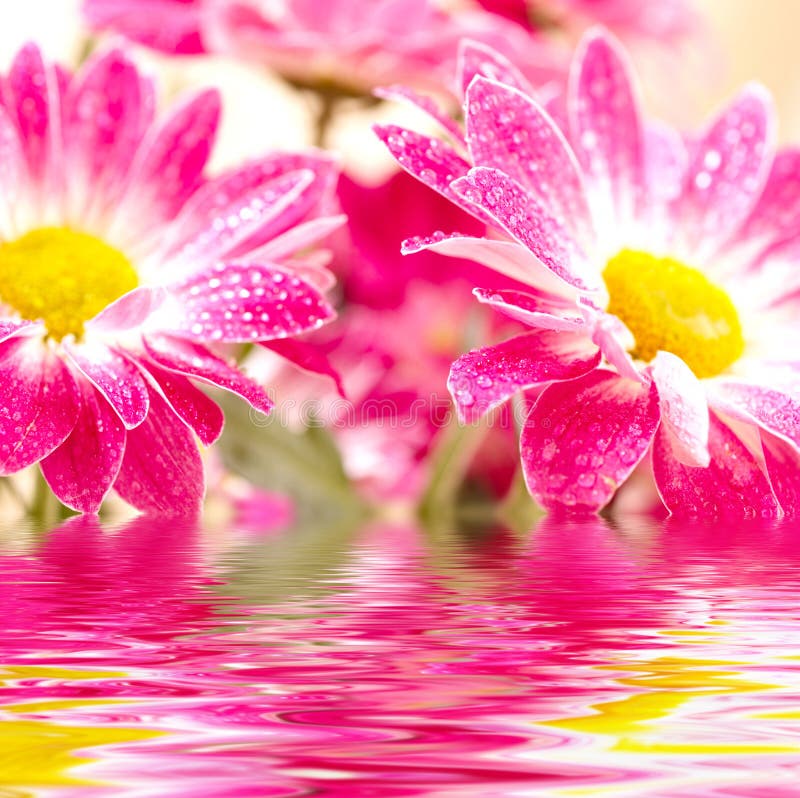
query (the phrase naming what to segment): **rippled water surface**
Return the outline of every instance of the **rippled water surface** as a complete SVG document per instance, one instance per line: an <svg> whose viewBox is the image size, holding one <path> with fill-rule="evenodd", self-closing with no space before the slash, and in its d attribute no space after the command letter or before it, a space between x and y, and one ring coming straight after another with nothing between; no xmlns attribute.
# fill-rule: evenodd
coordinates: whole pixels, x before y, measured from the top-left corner
<svg viewBox="0 0 800 798"><path fill-rule="evenodd" d="M434 534L399 525L376 524L355 530L296 529L258 534L139 520L119 527L76 519L45 535L6 527L0 535L0 796L104 796L530 796L800 796L800 526L688 526L639 520L612 526L600 520L572 523L546 520L529 533Z"/></svg>

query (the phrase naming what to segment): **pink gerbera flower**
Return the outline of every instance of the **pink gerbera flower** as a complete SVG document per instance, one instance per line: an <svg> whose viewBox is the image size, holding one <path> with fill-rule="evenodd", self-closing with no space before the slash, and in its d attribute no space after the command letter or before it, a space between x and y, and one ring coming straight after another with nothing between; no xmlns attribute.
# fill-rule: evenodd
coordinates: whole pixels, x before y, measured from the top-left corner
<svg viewBox="0 0 800 798"><path fill-rule="evenodd" d="M448 125L453 144L389 126L378 131L405 169L490 225L489 237L437 236L405 243L406 253L426 249L460 257L470 256L529 285L529 290L475 291L477 298L531 328L510 341L466 354L453 365L449 385L462 419L472 421L520 390L534 389L536 399L521 436L522 464L530 493L546 507L596 511L608 503L636 466L650 455L659 493L670 512L698 515L772 515L796 510L800 493L800 365L794 345L800 289L800 153L794 150L773 154L773 112L765 90L749 85L697 136L687 140L660 124L643 122L629 68L618 46L602 32L587 35L575 59L560 125L532 96L507 63L488 53L482 66L464 58L466 137Z"/></svg>
<svg viewBox="0 0 800 798"><path fill-rule="evenodd" d="M292 357L301 357L300 345L282 339L319 326L334 315L322 293L328 274L288 258L297 248L305 248L337 222L316 216L336 177L332 163L321 155L273 155L211 180L202 175L214 141L220 102L213 90L194 94L155 122L153 86L118 49L96 55L74 76L45 64L38 49L30 44L19 53L1 85L0 131L3 198L0 237L0 475L9 475L37 462L59 500L78 511L95 512L112 486L121 497L141 510L180 513L196 511L204 493L204 474L195 438L208 445L219 436L224 419L217 405L194 385L195 380L237 393L263 412L272 406L264 390L234 367L216 347L239 342L262 342Z"/></svg>

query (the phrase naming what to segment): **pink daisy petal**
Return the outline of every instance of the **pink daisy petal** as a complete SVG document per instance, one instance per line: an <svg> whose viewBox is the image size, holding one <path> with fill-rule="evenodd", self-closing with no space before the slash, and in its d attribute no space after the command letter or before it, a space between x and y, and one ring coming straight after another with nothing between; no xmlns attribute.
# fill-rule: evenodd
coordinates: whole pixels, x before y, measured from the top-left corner
<svg viewBox="0 0 800 798"><path fill-rule="evenodd" d="M304 257L295 257L284 260L278 266L288 274L292 274L314 288L322 294L328 294L337 284L337 276L323 265L329 262L328 252L317 252Z"/></svg>
<svg viewBox="0 0 800 798"><path fill-rule="evenodd" d="M709 435L709 415L708 402L702 385L682 359L668 352L659 351L649 370L658 390L660 401L662 424L669 435L672 450L676 458L686 465L705 468L709 465L708 439Z"/></svg>
<svg viewBox="0 0 800 798"><path fill-rule="evenodd" d="M800 510L800 452L795 445L789 443L785 440L762 429L760 433L762 448L772 488L785 514L791 516L797 515Z"/></svg>
<svg viewBox="0 0 800 798"><path fill-rule="evenodd" d="M5 231L14 230L15 209L17 208L20 195L23 189L25 179L22 174L24 169L24 155L16 127L5 108L0 104L0 210L0 223Z"/></svg>
<svg viewBox="0 0 800 798"><path fill-rule="evenodd" d="M471 165L450 146L440 140L393 125L376 125L373 129L399 163L406 171L468 212L488 224L492 224L492 218L488 216L478 207L471 203L464 202L462 197L450 187L455 179L467 175Z"/></svg>
<svg viewBox="0 0 800 798"><path fill-rule="evenodd" d="M63 443L75 426L80 408L80 394L73 378L64 363L53 354L42 348L41 343L23 338L14 338L0 344L0 476L14 473L42 459Z"/></svg>
<svg viewBox="0 0 800 798"><path fill-rule="evenodd" d="M618 217L630 218L639 204L644 181L642 130L638 100L627 56L621 47L607 33L594 31L585 36L574 60L569 89L569 109L572 137L584 169L611 198Z"/></svg>
<svg viewBox="0 0 800 798"><path fill-rule="evenodd" d="M249 254L253 260L275 262L287 257L303 249L308 248L322 241L344 225L347 221L347 217L342 214L318 218L301 223L281 234Z"/></svg>
<svg viewBox="0 0 800 798"><path fill-rule="evenodd" d="M129 188L122 200L126 206L125 212L118 212L115 228L121 234L127 234L133 241L154 222L173 217L199 185L214 142L220 115L220 96L216 90L206 90L190 96L172 110L141 146L135 163L129 169ZM131 229L131 218L140 222Z"/></svg>
<svg viewBox="0 0 800 798"><path fill-rule="evenodd" d="M748 218L736 235L737 240L743 242L757 241L766 247L797 235L798 231L797 221L800 216L800 149L795 148L777 152L764 188Z"/></svg>
<svg viewBox="0 0 800 798"><path fill-rule="evenodd" d="M507 59L495 50L488 46L474 41L465 39L461 41L459 48L457 67L456 71L462 96L466 96L468 88L476 76L482 76L514 88L528 96L535 96L536 92L530 83L516 67Z"/></svg>
<svg viewBox="0 0 800 798"><path fill-rule="evenodd" d="M607 361L616 368L620 375L628 379L643 383L648 381L636 365L629 352L634 342L633 336L625 325L619 318L599 310L592 304L581 297L578 301L579 307L592 340L601 350Z"/></svg>
<svg viewBox="0 0 800 798"><path fill-rule="evenodd" d="M180 311L170 321L170 329L196 341L239 342L253 342L286 337L315 329L335 317L335 312L323 295L299 278L274 267L254 264L240 264L224 263L191 276L172 287L172 291L179 301Z"/></svg>
<svg viewBox="0 0 800 798"><path fill-rule="evenodd" d="M460 419L464 422L475 421L519 391L554 380L570 380L585 374L598 366L600 359L600 351L582 333L537 331L517 336L500 344L475 350L462 356L452 365L447 385L456 405Z"/></svg>
<svg viewBox="0 0 800 798"><path fill-rule="evenodd" d="M189 379L181 374L161 369L148 362L145 367L174 412L193 430L204 445L209 446L219 438L224 425L224 415L219 406L208 396L193 385Z"/></svg>
<svg viewBox="0 0 800 798"><path fill-rule="evenodd" d="M65 100L64 138L68 169L71 175L67 187L73 197L73 206L86 213L90 205L103 210L118 196L133 158L153 120L154 114L154 89L152 83L140 75L135 65L117 48L90 58L71 82Z"/></svg>
<svg viewBox="0 0 800 798"><path fill-rule="evenodd" d="M472 290L479 302L489 305L506 316L528 326L552 330L573 331L585 326L585 321L575 306L563 301L562 298L543 294L535 295L512 290L492 290L476 288Z"/></svg>
<svg viewBox="0 0 800 798"><path fill-rule="evenodd" d="M378 87L374 91L375 96L388 101L393 101L407 104L421 111L434 121L458 143L464 144L464 133L458 123L439 109L435 102L428 97L419 94L412 89L401 85L393 85L386 87Z"/></svg>
<svg viewBox="0 0 800 798"><path fill-rule="evenodd" d="M750 85L719 115L693 150L685 186L676 208L682 220L681 231L685 245L708 253L728 239L750 213L760 194L769 169L774 135L773 109L768 92L756 85Z"/></svg>
<svg viewBox="0 0 800 798"><path fill-rule="evenodd" d="M473 164L497 168L526 188L542 205L546 205L587 246L595 239L586 193L577 162L563 135L539 105L518 91L478 76L469 86L466 103L466 117L467 139Z"/></svg>
<svg viewBox="0 0 800 798"><path fill-rule="evenodd" d="M606 505L645 455L659 423L658 393L654 384L644 385L600 368L573 381L553 383L542 392L527 420L521 436L522 466L529 492L545 508L595 512Z"/></svg>
<svg viewBox="0 0 800 798"><path fill-rule="evenodd" d="M225 236L235 235L238 242L252 251L271 242L273 238L292 230L292 226L303 221L333 195L338 172L335 162L328 156L311 152L304 155L273 154L226 173L208 182L190 198L172 226L168 239L162 248L165 253L172 253L189 242L208 237L211 228L218 227ZM245 221L248 231L246 237L240 234Z"/></svg>
<svg viewBox="0 0 800 798"><path fill-rule="evenodd" d="M665 209L679 194L683 187L688 166L688 154L685 142L679 133L672 128L662 124L650 121L644 128L644 159L646 188L644 200L651 209Z"/></svg>
<svg viewBox="0 0 800 798"><path fill-rule="evenodd" d="M140 286L125 294L102 310L94 319L89 320L86 324L87 329L96 332L120 332L142 326L163 304L168 296L166 289L160 286Z"/></svg>
<svg viewBox="0 0 800 798"><path fill-rule="evenodd" d="M162 335L152 335L144 337L144 343L147 354L156 364L168 370L196 379L237 394L248 402L257 410L264 413L270 413L274 404L262 387L247 377L234 365L229 364L200 345L170 336Z"/></svg>
<svg viewBox="0 0 800 798"><path fill-rule="evenodd" d="M282 339L260 343L264 347L284 358L303 371L328 377L332 379L340 396L346 398L343 384L339 374L319 347L296 339Z"/></svg>
<svg viewBox="0 0 800 798"><path fill-rule="evenodd" d="M309 170L301 170L284 175L239 196L228 205L220 209L216 217L208 219L197 225L196 234L183 240L179 246L174 247L172 257L175 261L182 262L195 269L212 264L226 256L235 257L234 253L241 249L248 251L253 248L245 245L275 223L304 193L314 181L315 175Z"/></svg>
<svg viewBox="0 0 800 798"><path fill-rule="evenodd" d="M481 238L455 233L447 235L440 233L427 237L416 237L403 242L401 250L403 254L412 254L425 250L431 251L448 257L469 259L486 266L512 279L551 293L574 299L577 295L577 290L555 274L527 249L512 241Z"/></svg>
<svg viewBox="0 0 800 798"><path fill-rule="evenodd" d="M780 390L763 386L726 381L714 383L711 388L711 396L712 404L727 413L744 421L757 424L800 446L800 403L796 399Z"/></svg>
<svg viewBox="0 0 800 798"><path fill-rule="evenodd" d="M126 433L124 426L116 413L107 402L88 381L78 380L82 404L74 429L61 445L41 461L41 470L52 491L63 504L78 512L89 513L97 512L117 476L123 457Z"/></svg>
<svg viewBox="0 0 800 798"><path fill-rule="evenodd" d="M100 342L87 342L72 344L62 341L62 346L69 357L82 373L101 393L117 413L127 429L133 429L143 422L147 414L149 406L148 391L145 380L135 365L122 354Z"/></svg>
<svg viewBox="0 0 800 798"><path fill-rule="evenodd" d="M683 464L673 451L670 433L664 427L655 438L653 453L653 467L657 486L663 502L673 515L689 517L717 517L721 516L774 517L781 512L769 482L760 464L736 434L712 412L710 416L709 443L710 463L707 468L693 467Z"/></svg>
<svg viewBox="0 0 800 798"><path fill-rule="evenodd" d="M150 409L144 422L135 429L128 432L124 457L113 488L125 501L144 512L175 516L193 516L199 512L205 491L205 480L202 461L192 432L177 416L156 390L150 390Z"/></svg>
<svg viewBox="0 0 800 798"><path fill-rule="evenodd" d="M519 183L498 170L484 167L477 167L470 170L469 174L453 182L452 188L467 203L481 210L501 228L525 247L558 277L576 288L589 291L597 289L600 285L600 276L576 240L546 206L522 187Z"/></svg>
<svg viewBox="0 0 800 798"><path fill-rule="evenodd" d="M19 336L25 336L34 334L44 332L44 325L40 322L34 322L26 320L16 322L3 319L0 323L0 343Z"/></svg>
<svg viewBox="0 0 800 798"><path fill-rule="evenodd" d="M3 86L3 100L17 127L30 174L34 179L41 180L48 171L54 152L55 133L53 127L58 124L58 108L54 111L51 105L57 97L54 74L45 64L38 46L32 43L26 45L17 53Z"/></svg>
<svg viewBox="0 0 800 798"><path fill-rule="evenodd" d="M304 154L273 153L226 172L208 181L193 194L177 216L174 226L179 235L177 239L183 241L196 237L215 219L225 215L226 210L238 202L241 197L272 184L275 180L300 172L311 172L314 176L315 192L311 198L312 204L334 189L338 173L335 160L326 153L312 151Z"/></svg>

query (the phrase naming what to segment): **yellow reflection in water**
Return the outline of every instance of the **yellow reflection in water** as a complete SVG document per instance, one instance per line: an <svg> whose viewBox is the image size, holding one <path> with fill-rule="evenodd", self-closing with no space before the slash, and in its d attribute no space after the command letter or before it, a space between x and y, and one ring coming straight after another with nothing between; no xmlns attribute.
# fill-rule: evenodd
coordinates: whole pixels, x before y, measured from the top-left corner
<svg viewBox="0 0 800 798"><path fill-rule="evenodd" d="M112 726L84 726L76 724L77 715L81 710L101 705L106 706L128 703L123 699L118 700L96 699L49 699L14 703L0 707L0 785L18 787L78 785L89 785L95 783L69 774L75 767L91 763L95 759L85 753L77 753L96 747L151 739L164 733L155 730ZM107 679L125 677L124 673L105 671L87 671L38 666L12 667L0 667L0 686L7 687L21 679L37 679L67 681ZM36 717L46 713L50 718Z"/></svg>
<svg viewBox="0 0 800 798"><path fill-rule="evenodd" d="M645 690L621 699L593 705L594 713L576 717L541 721L540 724L586 734L615 737L611 750L629 753L713 755L794 753L800 750L800 745L700 742L670 741L664 730L659 728L658 722L675 718L675 714L700 698L732 694L752 694L779 688L779 685L751 681L741 677L735 666L746 664L727 660L698 659L679 657L660 657L650 661L622 665L626 672L641 671L642 675L628 676L614 680L621 684ZM619 669L605 664L598 670Z"/></svg>

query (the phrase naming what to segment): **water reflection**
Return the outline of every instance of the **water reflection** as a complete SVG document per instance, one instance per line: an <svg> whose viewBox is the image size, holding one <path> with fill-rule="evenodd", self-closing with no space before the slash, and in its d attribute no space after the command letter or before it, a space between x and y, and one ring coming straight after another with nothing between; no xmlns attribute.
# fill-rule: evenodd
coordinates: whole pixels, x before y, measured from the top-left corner
<svg viewBox="0 0 800 798"><path fill-rule="evenodd" d="M362 529L273 529L264 537L143 519L104 529L95 519L74 519L43 537L4 534L0 543L0 795L346 796L711 795L790 795L796 789L800 725L798 525L791 523L703 526L633 520L613 526L602 520L568 522L546 519L528 535L498 532L476 538L430 536L407 525L374 524Z"/></svg>

